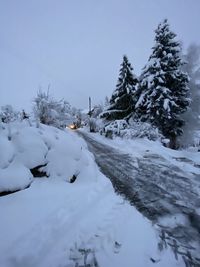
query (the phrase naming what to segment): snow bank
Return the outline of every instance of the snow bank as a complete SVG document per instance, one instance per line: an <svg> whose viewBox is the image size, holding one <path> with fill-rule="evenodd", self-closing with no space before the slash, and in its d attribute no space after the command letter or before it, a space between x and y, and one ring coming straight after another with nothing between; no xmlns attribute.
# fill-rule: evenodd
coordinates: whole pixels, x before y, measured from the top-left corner
<svg viewBox="0 0 200 267"><path fill-rule="evenodd" d="M14 148L12 144L8 139L6 135L3 134L1 130L0 131L0 168L2 169L7 167L12 160L12 159L14 156L14 152L15 152Z"/></svg>
<svg viewBox="0 0 200 267"><path fill-rule="evenodd" d="M38 128L30 125L24 121L22 122L15 122L3 125L0 130L0 192L7 191L11 191L23 189L30 184L32 177L30 170L31 169L41 165L46 166L42 169L48 174L49 178L59 178L68 181L74 174L83 176L82 172L84 173L86 169L90 168L91 163L87 156L86 149L82 140L69 130L62 131L53 127L42 125Z"/></svg>
<svg viewBox="0 0 200 267"><path fill-rule="evenodd" d="M32 181L32 175L30 171L19 162L14 161L6 168L0 170L0 192L4 192L15 191L17 190L26 188Z"/></svg>
<svg viewBox="0 0 200 267"><path fill-rule="evenodd" d="M17 132L12 135L12 139L11 141L15 150L16 156L17 159L25 166L30 169L30 168L34 168L36 166L44 164L46 162L45 157L48 151L48 149L41 137L41 135L37 130L36 128L30 127L28 126L21 129L19 128Z"/></svg>

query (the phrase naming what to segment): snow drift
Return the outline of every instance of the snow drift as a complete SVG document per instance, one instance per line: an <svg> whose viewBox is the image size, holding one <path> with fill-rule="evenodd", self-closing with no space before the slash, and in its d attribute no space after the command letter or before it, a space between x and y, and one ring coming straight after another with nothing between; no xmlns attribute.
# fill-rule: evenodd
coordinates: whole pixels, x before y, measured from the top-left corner
<svg viewBox="0 0 200 267"><path fill-rule="evenodd" d="M30 125L25 121L23 122L15 122L7 124L2 124L0 131L0 192L8 192L23 189L31 183L33 179L30 169L43 165L42 170L51 178L60 178L68 182L74 174L81 176L85 169L89 167L88 159L86 154L83 150L83 145L80 139L76 137L68 130L62 131L58 129L40 124L39 128Z"/></svg>

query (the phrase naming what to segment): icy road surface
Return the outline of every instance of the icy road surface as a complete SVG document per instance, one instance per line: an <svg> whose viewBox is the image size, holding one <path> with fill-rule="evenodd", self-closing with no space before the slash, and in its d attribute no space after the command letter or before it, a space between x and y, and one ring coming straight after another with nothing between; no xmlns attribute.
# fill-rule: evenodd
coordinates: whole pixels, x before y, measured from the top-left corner
<svg viewBox="0 0 200 267"><path fill-rule="evenodd" d="M169 162L159 154L152 153L148 149L143 157L134 157L134 150L132 155L128 154L96 140L89 134L82 131L78 133L84 138L88 145L89 150L94 154L97 163L101 170L111 181L116 192L121 194L145 216L153 222L156 226L160 227L160 249L171 245L176 257L181 254L184 260L190 262L190 266L200 266L200 199L199 195L200 181L200 176L193 174L189 175L176 166ZM184 161L184 158L179 159Z"/></svg>

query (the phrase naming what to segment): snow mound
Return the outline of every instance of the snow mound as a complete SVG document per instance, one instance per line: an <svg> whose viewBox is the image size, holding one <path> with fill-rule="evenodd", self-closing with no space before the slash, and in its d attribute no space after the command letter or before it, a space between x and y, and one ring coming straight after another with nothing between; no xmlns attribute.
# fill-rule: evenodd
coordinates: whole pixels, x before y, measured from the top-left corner
<svg viewBox="0 0 200 267"><path fill-rule="evenodd" d="M14 148L11 143L5 135L1 134L1 130L0 132L0 168L6 168L9 164L9 163L12 159L14 156Z"/></svg>
<svg viewBox="0 0 200 267"><path fill-rule="evenodd" d="M12 162L7 168L3 169L0 170L0 192L4 192L15 191L17 190L26 188L32 181L32 175L30 171L24 166L19 162Z"/></svg>
<svg viewBox="0 0 200 267"><path fill-rule="evenodd" d="M59 178L69 182L73 175L80 176L85 180L88 175L82 175L87 173L92 166L92 157L87 150L84 142L75 134L66 129L65 131L54 128L55 127L47 126L40 124L38 128L32 124L31 126L26 122L15 122L10 123L2 123L3 127L0 128L0 192L9 191L14 191L23 189L30 184L32 177L30 170L34 168L42 165L41 170L46 173L51 178Z"/></svg>
<svg viewBox="0 0 200 267"><path fill-rule="evenodd" d="M41 137L41 136L34 128L30 127L26 127L16 132L12 137L12 141L14 148L16 152L16 158L25 165L29 169L34 167L45 163L45 156L48 151L48 149Z"/></svg>

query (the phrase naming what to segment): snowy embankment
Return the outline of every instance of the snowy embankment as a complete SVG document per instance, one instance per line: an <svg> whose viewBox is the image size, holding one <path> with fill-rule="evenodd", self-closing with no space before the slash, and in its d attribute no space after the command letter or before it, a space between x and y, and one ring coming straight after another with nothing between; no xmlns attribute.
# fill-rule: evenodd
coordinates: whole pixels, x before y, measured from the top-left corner
<svg viewBox="0 0 200 267"><path fill-rule="evenodd" d="M84 161L85 157L82 158L81 144L76 145L77 141L75 137L68 132L68 134L52 127L48 127L44 125L40 126L40 128L32 127L31 128L27 122L3 124L0 130L0 192L20 190L26 187L32 182L33 177L29 169L31 169L41 165L44 165L43 169L49 176L60 177L68 181L74 174L78 174L79 170L87 166Z"/></svg>
<svg viewBox="0 0 200 267"><path fill-rule="evenodd" d="M0 210L1 214L0 227L0 266L9 267L65 267L80 266L84 266L84 259L91 266L107 267L111 266L142 267L155 266L165 267L182 266L184 262L175 260L174 256L170 250L159 252L157 246L159 239L151 223L119 196L115 194L109 180L100 173L91 154L87 149L86 143L73 132L67 130L63 131L42 125L38 128L28 126L25 122L11 124L9 130L5 124L5 129L1 129L0 172L0 190L13 190L22 189L32 182L29 188L0 198ZM44 171L48 174L50 178L33 178L29 170L36 166L46 164ZM68 182L73 173L78 175L74 184Z"/></svg>

